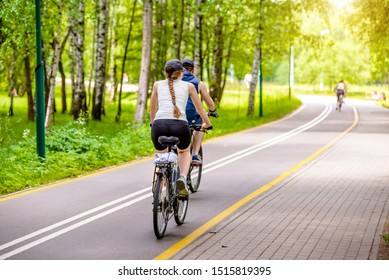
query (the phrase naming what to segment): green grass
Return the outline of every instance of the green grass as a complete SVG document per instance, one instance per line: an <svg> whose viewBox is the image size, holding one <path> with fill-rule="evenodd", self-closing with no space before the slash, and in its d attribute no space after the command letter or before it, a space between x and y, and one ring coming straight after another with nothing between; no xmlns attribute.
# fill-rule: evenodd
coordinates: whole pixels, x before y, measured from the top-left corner
<svg viewBox="0 0 389 280"><path fill-rule="evenodd" d="M15 116L7 118L8 106L8 98L0 93L0 146L0 196L36 186L85 174L104 167L117 165L143 157L152 155L154 150L150 137L150 129L147 118L144 123L138 124L132 123L136 100L134 94L127 94L123 101L123 111L120 123L115 122L117 103L110 103L108 98L105 102L106 114L101 121L85 120L74 122L70 114L56 113L55 124L46 133L46 160L39 159L36 152L35 124L27 121L27 106L26 97L16 97L14 107ZM278 119L296 109L302 103L294 97L289 101L286 89L268 86L264 89L263 106L263 117L259 117L258 106L258 100L256 100L256 110L252 116L247 116L248 90L244 88L225 92L218 111L220 118L211 120L215 129L206 134L207 139L245 129ZM61 104L58 98L56 104ZM59 112L62 108L56 107Z"/></svg>

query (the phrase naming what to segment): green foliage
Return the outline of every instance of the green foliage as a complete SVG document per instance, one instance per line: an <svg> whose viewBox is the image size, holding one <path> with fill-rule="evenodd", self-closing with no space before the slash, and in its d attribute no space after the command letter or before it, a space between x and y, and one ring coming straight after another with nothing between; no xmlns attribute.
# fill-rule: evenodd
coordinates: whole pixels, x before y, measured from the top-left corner
<svg viewBox="0 0 389 280"><path fill-rule="evenodd" d="M153 152L153 148L150 138L150 129L147 124L135 125L130 125L124 130L112 137L103 137L89 131L85 123L75 122L71 122L61 127L54 128L46 137L47 151L46 156L46 160L39 159L36 154L36 139L26 131L24 139L15 144L9 145L7 149L0 149L0 178L0 194L4 194L66 178L72 177L104 167L118 164L132 160L136 158L149 155Z"/></svg>
<svg viewBox="0 0 389 280"><path fill-rule="evenodd" d="M387 234L383 234L382 237L386 244L389 245L389 233Z"/></svg>
<svg viewBox="0 0 389 280"><path fill-rule="evenodd" d="M7 138L0 150L0 195L16 192L27 188L81 175L108 166L112 166L150 155L155 151L150 138L150 129L148 122L139 124L126 123L118 124L106 121L99 122L98 124L82 120L75 122L70 120L64 124L53 127L46 135L46 160L37 157L36 148L36 139L33 133L28 129L24 130L19 140L11 142L11 138ZM247 89L242 88L227 93L223 98L221 106L218 110L221 118L212 120L215 129L206 135L206 138L222 135L259 125L283 116L293 110L300 105L300 101L294 98L289 102L285 89L274 90L270 89L265 90L264 107L264 118L258 117L258 113L251 117L246 117L248 100ZM16 126L12 127L9 120L1 118L4 123L1 128L7 129L7 133L12 133ZM22 121L19 126L26 127ZM108 107L107 113L112 113Z"/></svg>
<svg viewBox="0 0 389 280"><path fill-rule="evenodd" d="M354 0L352 13L350 13L347 19L348 20L348 24L353 32L358 38L362 42L367 46L370 51L370 59L373 63L370 65L374 77L383 81L389 82L388 74L389 72L389 61L388 57L389 51L389 46L388 42L389 38L389 24L388 20L389 6L389 1L365 0Z"/></svg>
<svg viewBox="0 0 389 280"><path fill-rule="evenodd" d="M104 137L100 136L96 136L87 131L84 120L81 119L74 123L71 122L66 125L62 127L57 127L49 134L46 142L46 146L49 150L57 152L74 153L82 154L92 150L98 150L100 146L100 143L104 143L105 141Z"/></svg>

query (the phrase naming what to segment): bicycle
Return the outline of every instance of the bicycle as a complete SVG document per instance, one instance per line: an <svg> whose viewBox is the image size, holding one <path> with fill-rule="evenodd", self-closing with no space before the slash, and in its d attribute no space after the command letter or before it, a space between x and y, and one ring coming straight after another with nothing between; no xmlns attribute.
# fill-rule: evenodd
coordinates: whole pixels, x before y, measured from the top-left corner
<svg viewBox="0 0 389 280"><path fill-rule="evenodd" d="M193 193L198 191L200 185L202 174L202 169L203 165L201 164L193 164L193 162L190 166L189 171L187 177L187 183L189 190ZM196 131L201 131L207 134L207 130L213 129L212 128L212 126L206 129L206 130L201 130L202 126L201 124L197 124L194 122L188 127L190 127L191 135L191 144L190 151L192 155L193 145L193 132ZM200 145L200 148L198 153L199 157L203 160L204 159L202 145Z"/></svg>
<svg viewBox="0 0 389 280"><path fill-rule="evenodd" d="M338 109L340 113L342 105L344 103L343 98L344 100L344 94L340 94L338 95L337 106L337 111Z"/></svg>
<svg viewBox="0 0 389 280"><path fill-rule="evenodd" d="M175 184L180 174L179 170L176 145L179 143L179 138L173 136L169 137L165 136L161 136L157 139L162 145L168 147L168 153L164 154L165 156L158 159L155 163L153 186L152 190L153 192L153 226L155 235L159 239L163 238L165 234L168 222L173 216L177 225L182 225L185 219L188 207L188 200L183 200L178 198L178 191Z"/></svg>

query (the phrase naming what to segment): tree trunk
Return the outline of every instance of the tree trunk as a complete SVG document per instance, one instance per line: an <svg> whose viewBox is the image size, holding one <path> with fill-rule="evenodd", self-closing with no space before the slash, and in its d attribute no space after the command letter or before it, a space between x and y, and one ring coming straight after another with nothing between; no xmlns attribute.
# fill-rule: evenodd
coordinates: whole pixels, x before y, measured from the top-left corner
<svg viewBox="0 0 389 280"><path fill-rule="evenodd" d="M132 12L129 29L127 36L126 44L125 48L124 55L122 63L121 73L120 78L121 76L120 84L119 97L118 104L118 108L117 115L115 119L118 122L120 119L122 107L121 109L122 88L123 82L123 75L125 72L125 66L127 57L128 49L131 37L132 29L133 27L137 0L134 0Z"/></svg>
<svg viewBox="0 0 389 280"><path fill-rule="evenodd" d="M116 56L116 52L117 42L115 31L116 21L116 14L115 16L116 7L115 2L112 7L111 21L109 30L109 42L110 42L109 46L108 59L109 59L108 63L110 71L110 102L112 102L116 100L117 88L117 66L115 60Z"/></svg>
<svg viewBox="0 0 389 280"><path fill-rule="evenodd" d="M63 50L64 50L66 43L70 33L70 29L68 29L66 33L65 37L61 45L61 50L59 63L58 68L59 73L60 71L61 79L61 90L62 110L62 114L63 114L67 111L66 92L66 76L63 68L62 59Z"/></svg>
<svg viewBox="0 0 389 280"><path fill-rule="evenodd" d="M96 19L93 23L92 45L91 64L89 76L88 91L88 98L87 107L90 108L91 106L92 97L91 96L91 91L92 83L94 75L93 74L95 66L95 58L94 60L95 54L96 38L97 28ZM98 12L98 8L96 4L95 6L95 14L99 13Z"/></svg>
<svg viewBox="0 0 389 280"><path fill-rule="evenodd" d="M165 15L167 8L166 4L166 0L156 0L155 15L156 16L155 23L156 27L154 33L155 37L154 39L153 48L155 55L155 64L152 69L152 77L153 81L161 80L163 67L166 60L166 52L168 48L167 45L167 38L163 35L168 32L166 24L167 20Z"/></svg>
<svg viewBox="0 0 389 280"><path fill-rule="evenodd" d="M173 4L173 26L174 42L174 46L175 58L180 59L181 57L181 45L183 28L184 20L184 0L181 0L181 8L177 3L178 1ZM181 9L180 11L179 13L179 9ZM180 15L180 17L177 16Z"/></svg>
<svg viewBox="0 0 389 280"><path fill-rule="evenodd" d="M255 92L258 79L258 70L262 54L261 46L262 42L261 43L262 37L262 31L263 33L261 10L264 0L260 0L259 13L259 19L258 30L255 43L254 53L254 57L252 71L252 79L250 85L249 102L248 106L247 115L253 115L254 111L255 97Z"/></svg>
<svg viewBox="0 0 389 280"><path fill-rule="evenodd" d="M233 46L235 41L234 39L237 38L236 32L237 33L239 26L240 28L239 24L238 20L237 20L234 25L234 28L228 37L230 41L229 42L227 50L226 61L224 70L222 83L220 93L220 97L219 102L220 104L223 94L224 90L228 76L229 63Z"/></svg>
<svg viewBox="0 0 389 280"><path fill-rule="evenodd" d="M28 54L24 57L24 71L26 90L27 94L28 106L28 120L31 121L35 121L35 116L34 99L33 97L32 86L31 71L30 58Z"/></svg>
<svg viewBox="0 0 389 280"><path fill-rule="evenodd" d="M192 55L187 56L187 52L188 44L187 40L182 40L182 45L181 52L182 58L189 57L190 57L193 59ZM186 34L190 34L190 24L191 18L183 16L184 24L184 31L182 31ZM188 5L184 8L186 8L186 14L190 14L191 7L192 6ZM184 6L184 2L183 0L183 4Z"/></svg>
<svg viewBox="0 0 389 280"><path fill-rule="evenodd" d="M64 115L67 110L66 95L66 76L63 67L62 60L59 61L58 70L61 76L61 94L62 108L61 113Z"/></svg>
<svg viewBox="0 0 389 280"><path fill-rule="evenodd" d="M202 7L206 1L207 0L197 0L198 10L195 15L195 19L194 42L195 44L194 53L195 75L201 79L199 80L203 80L203 58L202 45L203 41L202 30L202 19L203 21Z"/></svg>
<svg viewBox="0 0 389 280"><path fill-rule="evenodd" d="M76 121L79 118L81 114L87 116L87 106L86 99L84 67L84 40L85 28L84 21L85 9L85 5L84 0L79 0L78 5L78 9L77 13L70 12L71 15L76 15L74 18L69 15L71 26L71 40L74 47L75 67L75 77L74 92L72 102L72 113Z"/></svg>
<svg viewBox="0 0 389 280"><path fill-rule="evenodd" d="M95 84L93 98L92 117L96 120L101 120L101 116L103 111L103 101L105 93L106 75L107 46L108 25L109 9L108 0L98 0L99 13L98 18L97 26L96 49L96 59L95 80Z"/></svg>
<svg viewBox="0 0 389 280"><path fill-rule="evenodd" d="M150 69L151 61L152 37L152 0L145 0L144 3L143 26L142 51L142 57L141 70L139 84L137 104L134 119L135 122L139 122L143 121L144 116L147 102L147 98L149 86Z"/></svg>
<svg viewBox="0 0 389 280"><path fill-rule="evenodd" d="M59 0L58 5L58 21L57 34L55 40L53 44L54 46L54 50L51 71L50 70L49 89L49 94L46 113L45 128L49 127L51 117L54 122L54 114L55 110L54 97L56 81L56 78L60 56L61 48L60 49L61 33L61 27L62 13L63 1Z"/></svg>
<svg viewBox="0 0 389 280"><path fill-rule="evenodd" d="M250 83L250 87L249 100L247 115L251 115L254 113L255 93L257 83L258 79L258 71L260 55L260 37L259 35L256 39L254 57L252 69L252 79Z"/></svg>
<svg viewBox="0 0 389 280"><path fill-rule="evenodd" d="M223 17L218 16L217 23L214 28L214 34L216 42L214 48L213 54L214 60L212 70L212 80L210 88L210 95L217 105L220 101L221 82L222 72L223 50L224 41L222 27L223 29Z"/></svg>
<svg viewBox="0 0 389 280"><path fill-rule="evenodd" d="M15 78L15 73L16 55L16 49L15 45L12 49L12 57L10 75L9 93L10 99L10 105L9 109L8 116L14 116L13 106L14 102L15 88L16 83Z"/></svg>

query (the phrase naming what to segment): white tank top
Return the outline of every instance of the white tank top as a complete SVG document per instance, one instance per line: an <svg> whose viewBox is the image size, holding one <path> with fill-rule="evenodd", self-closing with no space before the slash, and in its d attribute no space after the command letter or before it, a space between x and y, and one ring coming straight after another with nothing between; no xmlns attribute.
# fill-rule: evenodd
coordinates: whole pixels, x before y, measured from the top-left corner
<svg viewBox="0 0 389 280"><path fill-rule="evenodd" d="M157 81L157 86L158 100L158 109L156 114L155 119L177 119L173 115L173 110L174 108L168 84L168 80ZM187 121L186 114L186 106L189 95L188 87L188 83L184 81L180 80L174 80L173 85L176 98L176 103L181 113L179 119Z"/></svg>

